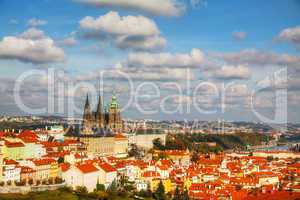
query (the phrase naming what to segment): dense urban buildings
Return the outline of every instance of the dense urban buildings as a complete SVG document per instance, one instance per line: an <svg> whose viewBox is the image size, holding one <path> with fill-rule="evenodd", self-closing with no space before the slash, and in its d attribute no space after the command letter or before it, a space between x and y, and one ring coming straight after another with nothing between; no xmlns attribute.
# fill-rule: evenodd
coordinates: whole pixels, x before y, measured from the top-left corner
<svg viewBox="0 0 300 200"><path fill-rule="evenodd" d="M0 185L0 193L25 193L38 190L53 190L63 187L69 187L76 191L83 187L90 194L100 189L109 192L112 185L117 184L119 189L129 184L132 189L128 192L136 195L140 198L151 197L156 198L159 188L163 188L165 197L172 198L211 199L241 200L246 199L263 199L267 196L274 199L278 198L295 199L300 197L300 167L299 162L300 154L289 150L261 150L257 148L268 147L274 147L280 139L280 133L273 132L267 133L258 133L241 132L239 127L232 133L219 133L200 131L193 131L191 127L171 124L167 127L164 121L159 127L157 122L145 122L135 121L122 122L116 124L126 124L126 128L116 130L110 127L119 127L111 124L114 120L104 120L102 125L99 115L100 109L90 117L90 105L87 97L82 121L77 128L73 125L64 126L58 125L48 125L30 130L22 129L6 129L0 133ZM114 97L112 98L111 109L118 107ZM170 127L176 127L177 133L170 132ZM118 116L122 115L118 109ZM234 143L235 139L241 143Z"/></svg>
<svg viewBox="0 0 300 200"><path fill-rule="evenodd" d="M111 184L122 181L125 176L137 193L150 190L155 193L161 183L163 185L166 195L174 196L177 189L188 194L190 199L256 199L263 199L267 194L271 197L275 196L295 198L300 197L299 182L300 178L300 166L298 162L300 154L295 152L279 150L263 150L208 153L202 153L196 154L192 151L186 150L155 150L147 151L143 158L127 157L128 149L123 149L128 143L128 138L118 133L112 137L108 137L112 146L99 146L99 144L92 144L101 148L108 148L108 150L98 150L112 153L105 155L100 155L87 148L85 141L64 138L64 140L44 141L45 134L52 139L53 128L40 134L40 130L24 130L18 133L6 132L1 132L0 136L1 142L0 166L1 171L0 182L4 187L0 188L0 192L18 192L26 193L36 188L53 189L68 185L75 190L79 187L85 187L89 193L97 189L97 185L101 185L105 188L109 188ZM108 138L102 137L103 141L108 142ZM122 155L123 151L127 154Z"/></svg>

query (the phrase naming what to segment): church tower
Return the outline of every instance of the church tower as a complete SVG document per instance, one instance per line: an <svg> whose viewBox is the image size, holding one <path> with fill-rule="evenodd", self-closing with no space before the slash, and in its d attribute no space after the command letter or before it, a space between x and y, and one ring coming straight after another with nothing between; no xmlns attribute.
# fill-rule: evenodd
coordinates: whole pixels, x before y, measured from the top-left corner
<svg viewBox="0 0 300 200"><path fill-rule="evenodd" d="M93 117L89 101L89 98L87 94L84 110L83 117L83 121L82 126L85 133L87 134L92 131L93 125Z"/></svg>
<svg viewBox="0 0 300 200"><path fill-rule="evenodd" d="M99 99L97 107L96 115L95 116L96 124L98 128L104 128L104 115L102 105L102 99L100 95L99 94Z"/></svg>
<svg viewBox="0 0 300 200"><path fill-rule="evenodd" d="M108 127L115 132L119 132L122 131L122 121L120 111L120 107L117 101L116 96L113 96L111 101L108 107Z"/></svg>

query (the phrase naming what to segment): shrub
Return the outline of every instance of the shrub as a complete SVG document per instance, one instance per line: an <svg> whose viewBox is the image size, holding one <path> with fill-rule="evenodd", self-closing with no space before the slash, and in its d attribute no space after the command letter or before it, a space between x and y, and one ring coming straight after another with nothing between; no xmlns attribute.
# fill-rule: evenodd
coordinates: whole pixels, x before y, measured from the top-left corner
<svg viewBox="0 0 300 200"><path fill-rule="evenodd" d="M9 186L13 183L10 181L11 180L7 181L7 185Z"/></svg>
<svg viewBox="0 0 300 200"><path fill-rule="evenodd" d="M75 190L76 193L81 194L87 194L88 192L86 187L84 186L77 186Z"/></svg>
<svg viewBox="0 0 300 200"><path fill-rule="evenodd" d="M46 185L47 184L47 180L44 179L42 182L42 185Z"/></svg>
<svg viewBox="0 0 300 200"><path fill-rule="evenodd" d="M54 181L55 181L55 184L61 184L63 181L63 179L59 177L56 177Z"/></svg>
<svg viewBox="0 0 300 200"><path fill-rule="evenodd" d="M15 185L18 186L23 186L27 183L23 180L21 181L15 181Z"/></svg>
<svg viewBox="0 0 300 200"><path fill-rule="evenodd" d="M33 179L29 179L28 182L29 185L33 185Z"/></svg>
<svg viewBox="0 0 300 200"><path fill-rule="evenodd" d="M105 186L106 185L102 184L97 183L96 187L96 191L105 191Z"/></svg>

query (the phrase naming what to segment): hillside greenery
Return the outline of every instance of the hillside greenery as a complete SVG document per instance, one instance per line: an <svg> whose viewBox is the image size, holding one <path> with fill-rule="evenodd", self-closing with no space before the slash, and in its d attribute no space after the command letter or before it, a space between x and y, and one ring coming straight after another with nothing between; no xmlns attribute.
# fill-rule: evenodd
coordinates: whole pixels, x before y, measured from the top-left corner
<svg viewBox="0 0 300 200"><path fill-rule="evenodd" d="M153 141L154 149L165 150L179 149L180 150L186 150L186 149L199 151L201 152L214 151L216 152L224 150L235 149L245 149L248 145L253 146L264 144L268 142L268 141L273 139L268 136L262 134L252 133L238 133L229 135L221 134L172 134L168 135L166 140L166 144L164 145L157 139ZM210 146L205 143L209 143L208 142L212 143L216 143L216 146Z"/></svg>

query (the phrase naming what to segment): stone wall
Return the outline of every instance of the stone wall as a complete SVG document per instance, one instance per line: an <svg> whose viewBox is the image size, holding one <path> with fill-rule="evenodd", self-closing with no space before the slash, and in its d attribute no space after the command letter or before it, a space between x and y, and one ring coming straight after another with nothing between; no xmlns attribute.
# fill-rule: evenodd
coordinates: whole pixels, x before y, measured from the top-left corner
<svg viewBox="0 0 300 200"><path fill-rule="evenodd" d="M30 186L8 186L0 187L0 193L18 193L25 194L29 192L37 192L51 190L56 190L62 187L65 187L66 185L66 183L61 183L63 184L48 185Z"/></svg>

